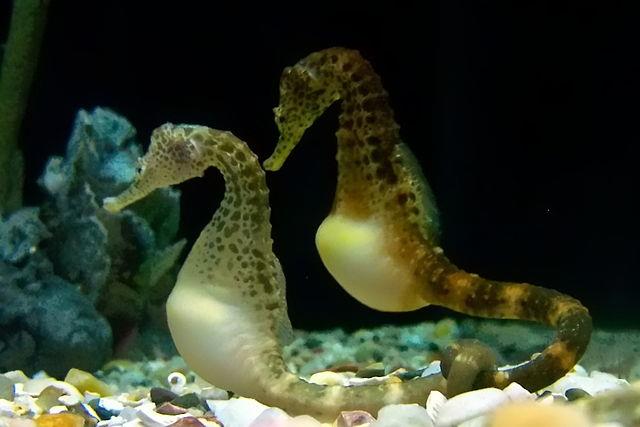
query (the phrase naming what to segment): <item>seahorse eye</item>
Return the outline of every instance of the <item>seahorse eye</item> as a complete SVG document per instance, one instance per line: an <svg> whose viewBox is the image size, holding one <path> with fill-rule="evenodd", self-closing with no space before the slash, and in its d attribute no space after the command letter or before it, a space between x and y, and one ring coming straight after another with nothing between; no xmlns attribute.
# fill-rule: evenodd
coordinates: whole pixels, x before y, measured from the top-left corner
<svg viewBox="0 0 640 427"><path fill-rule="evenodd" d="M136 164L136 174L140 174L144 171L145 167L145 161L143 157L138 157Z"/></svg>
<svg viewBox="0 0 640 427"><path fill-rule="evenodd" d="M273 110L275 117L276 122L280 124L284 123L286 121L286 117L282 114L282 109L279 107L274 107Z"/></svg>

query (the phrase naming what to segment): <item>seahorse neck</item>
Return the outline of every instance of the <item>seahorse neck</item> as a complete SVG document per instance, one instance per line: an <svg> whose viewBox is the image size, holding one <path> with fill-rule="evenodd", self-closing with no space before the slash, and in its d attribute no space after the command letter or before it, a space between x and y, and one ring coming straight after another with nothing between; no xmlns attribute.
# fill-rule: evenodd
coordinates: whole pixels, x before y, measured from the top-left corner
<svg viewBox="0 0 640 427"><path fill-rule="evenodd" d="M399 129L390 106L387 93L384 89L380 78L369 63L356 51L338 48L328 50L321 61L310 56L308 67L317 66L316 77L325 80L325 86L337 93L337 97L342 100L338 131L336 132L337 142L338 181L334 208L349 211L356 216L369 216L368 208L373 209L371 201L380 199L379 195L387 191L397 183L398 179L392 163L396 147L401 144Z"/></svg>
<svg viewBox="0 0 640 427"><path fill-rule="evenodd" d="M209 167L215 167L222 173L225 183L225 193L219 207L196 241L186 263L196 262L209 265L224 254L228 258L238 258L250 252L271 253L271 225L269 219L270 211L264 173L260 167L254 154L231 133L225 133L214 138L204 138L196 141L199 145L203 170Z"/></svg>

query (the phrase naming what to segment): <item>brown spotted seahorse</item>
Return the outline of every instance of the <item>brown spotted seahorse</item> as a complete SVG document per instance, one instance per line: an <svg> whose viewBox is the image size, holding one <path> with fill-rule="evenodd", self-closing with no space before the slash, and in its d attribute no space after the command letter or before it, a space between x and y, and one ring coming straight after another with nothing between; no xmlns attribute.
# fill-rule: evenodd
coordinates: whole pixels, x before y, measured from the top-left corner
<svg viewBox="0 0 640 427"><path fill-rule="evenodd" d="M201 176L209 166L217 167L225 178L226 192L219 208L199 236L180 271L174 288L167 302L167 315L172 336L179 352L194 371L214 385L283 409L292 414L307 414L326 421L333 421L341 411L361 409L375 414L380 407L394 403L424 403L431 390L445 391L445 380L441 374L401 382L347 387L312 384L287 371L280 347L291 330L285 297L285 282L280 263L272 251L270 212L265 176L255 156L243 142L230 133L199 126L165 124L152 133L150 149L140 161L140 169L131 185L121 195L104 199L104 207L111 212L116 212L144 197L155 189L180 183L194 177Z"/></svg>
<svg viewBox="0 0 640 427"><path fill-rule="evenodd" d="M588 311L579 301L556 291L528 284L488 280L462 270L450 262L439 245L437 211L432 193L414 157L401 140L387 94L371 65L357 51L340 48L330 48L310 55L283 71L280 84L280 104L274 110L280 138L274 153L263 163L266 170L278 170L308 127L335 101L342 100L337 137L338 180L333 209L317 230L316 245L325 266L345 290L364 304L382 311L408 311L431 304L443 306L462 313L488 318L519 319L538 322L556 328L557 336L549 346L531 360L514 367L500 369L490 364L471 381L474 387L504 387L514 381L531 390L537 390L557 380L576 364L589 342L592 326ZM452 358L465 359L465 345L454 346ZM448 394L464 391L465 387L458 384Z"/></svg>

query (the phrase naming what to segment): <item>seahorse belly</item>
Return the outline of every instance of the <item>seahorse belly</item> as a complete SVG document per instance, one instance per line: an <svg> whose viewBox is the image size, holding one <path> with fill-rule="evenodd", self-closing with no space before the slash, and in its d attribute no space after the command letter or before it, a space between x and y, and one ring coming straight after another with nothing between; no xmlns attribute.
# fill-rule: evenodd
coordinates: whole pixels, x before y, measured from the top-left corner
<svg viewBox="0 0 640 427"><path fill-rule="evenodd" d="M256 379L264 375L265 366L260 359L263 344L269 345L259 329L259 323L254 321L253 316L239 305L232 304L227 298L214 298L211 289L195 283L187 283L179 279L167 302L167 317L172 336L176 347L191 369L207 381L219 387L241 394L252 395L256 388Z"/></svg>
<svg viewBox="0 0 640 427"><path fill-rule="evenodd" d="M331 274L349 294L362 303L377 310L393 312L414 310L428 304L416 295L409 272L389 254L385 246L384 227L382 223L375 220L357 221L341 215L330 215L323 222L316 232L316 243L321 259Z"/></svg>

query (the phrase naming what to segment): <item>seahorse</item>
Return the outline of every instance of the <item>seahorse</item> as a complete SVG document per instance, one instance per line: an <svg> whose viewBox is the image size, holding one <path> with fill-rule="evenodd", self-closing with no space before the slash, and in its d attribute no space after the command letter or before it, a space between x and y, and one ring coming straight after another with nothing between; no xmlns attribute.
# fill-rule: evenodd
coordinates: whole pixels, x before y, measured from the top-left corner
<svg viewBox="0 0 640 427"><path fill-rule="evenodd" d="M191 178L201 176L208 167L219 168L225 180L226 190L220 206L198 237L179 272L176 283L167 301L167 316L171 334L178 350L190 367L208 382L246 397L252 397L266 404L280 407L292 414L306 414L325 421L333 421L342 410L365 410L374 414L384 405L395 403L424 403L432 390L446 391L446 380L439 374L402 382L350 387L321 385L310 383L287 371L282 352L282 345L291 331L285 295L285 279L279 262L272 250L270 211L265 175L255 155L246 144L231 133L200 126L164 124L152 133L149 149L139 163L139 170L130 186L117 196L106 198L102 204L109 212L118 212L158 188L178 184Z"/></svg>
<svg viewBox="0 0 640 427"><path fill-rule="evenodd" d="M513 367L483 369L472 382L474 387L504 387L514 381L532 391L545 387L569 371L581 357L590 339L592 324L588 310L577 300L554 290L528 284L488 280L458 268L445 255L439 243L438 213L432 192L415 158L401 139L387 93L372 66L357 51L336 47L313 53L283 71L280 82L280 101L274 112L280 135L275 151L264 163L265 170L278 170L309 127L334 102L341 100L337 141L338 178L333 208L317 230L316 245L323 263L339 284L356 299L368 306L383 311L407 311L434 304L462 313L486 318L517 319L537 322L556 328L557 332L554 342L530 360ZM468 356L464 344L455 346L450 356L461 362ZM464 390L457 386L453 394Z"/></svg>

